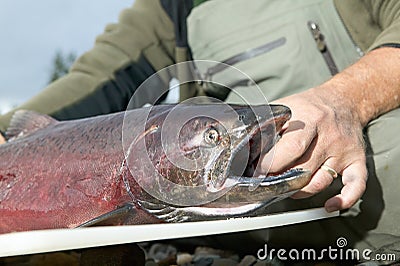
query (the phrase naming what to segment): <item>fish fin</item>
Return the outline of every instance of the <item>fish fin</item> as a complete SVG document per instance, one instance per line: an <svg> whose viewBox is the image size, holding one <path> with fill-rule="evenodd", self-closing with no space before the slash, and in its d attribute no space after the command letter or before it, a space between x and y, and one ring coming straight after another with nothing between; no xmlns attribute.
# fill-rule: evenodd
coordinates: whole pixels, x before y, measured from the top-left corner
<svg viewBox="0 0 400 266"><path fill-rule="evenodd" d="M7 130L5 134L6 139L9 141L28 135L42 128L44 128L50 125L58 122L57 120L47 115L40 114L32 111L24 110L16 111L11 120L10 125Z"/></svg>
<svg viewBox="0 0 400 266"><path fill-rule="evenodd" d="M112 225L121 223L123 221L134 212L135 212L135 207L133 204L127 203L109 212L105 213L90 220L78 226L77 227L77 228L82 227L97 226L104 225Z"/></svg>
<svg viewBox="0 0 400 266"><path fill-rule="evenodd" d="M144 201L140 201L142 208L157 218L163 221L171 223L193 222L198 221L224 220L230 218L246 217L250 217L265 205L270 204L269 201L257 202L240 205L239 206L226 208L227 207L216 207L204 205L204 206L179 207L175 207L162 204L148 202Z"/></svg>

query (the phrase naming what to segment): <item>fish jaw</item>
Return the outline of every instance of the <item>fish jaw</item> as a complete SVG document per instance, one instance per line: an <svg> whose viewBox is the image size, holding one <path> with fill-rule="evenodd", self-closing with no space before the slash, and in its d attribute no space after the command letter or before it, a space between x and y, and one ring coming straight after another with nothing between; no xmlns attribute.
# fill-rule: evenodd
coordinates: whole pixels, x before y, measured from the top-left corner
<svg viewBox="0 0 400 266"><path fill-rule="evenodd" d="M230 188L226 194L206 206L218 206L222 208L229 208L229 206L248 204L253 204L259 202L268 202L283 195L287 197L296 192L308 184L311 178L310 171L303 169L291 169L283 173L274 176L270 175L252 176L254 170L247 170L259 161L261 153L270 152L279 139L285 123L290 119L291 115L290 109L281 105L271 105L272 118L262 120L259 119L259 126L253 128L249 135L250 155L245 173L251 173L251 175L235 175L235 171L230 171L230 175L226 179L220 189ZM238 156L237 163L234 159L232 164L238 163L242 163L242 158ZM240 153L240 149L238 149L237 154Z"/></svg>
<svg viewBox="0 0 400 266"><path fill-rule="evenodd" d="M283 126L291 118L291 112L288 107L281 105L268 105L247 106L231 105L238 116L238 120L227 132L228 137L226 141L230 145L224 145L229 147L216 154L205 169L209 169L208 174L207 190L211 192L217 191L223 188L227 177L233 173L244 174L249 166L255 164L261 153L270 151L274 146L278 138ZM247 160L247 164L243 165L243 160Z"/></svg>
<svg viewBox="0 0 400 266"><path fill-rule="evenodd" d="M310 171L298 168L293 168L281 174L273 176L262 176L249 178L247 177L229 177L227 180L228 185L232 187L224 196L211 203L210 205L227 207L231 204L248 204L258 202L268 202L272 199L279 198L283 196L287 197L295 193L308 184L311 179L311 173Z"/></svg>
<svg viewBox="0 0 400 266"><path fill-rule="evenodd" d="M232 161L230 175L252 177L259 162L261 153L265 154L271 151L280 138L280 135L286 122L291 118L291 112L288 107L281 105L270 105L270 115L264 118L260 117L257 121L258 125L254 126L248 134L248 139L244 140L242 145L239 145L234 152L234 157ZM241 168L237 170L237 165L243 165L243 160L247 160L245 171ZM258 109L254 109L258 113L263 111Z"/></svg>
<svg viewBox="0 0 400 266"><path fill-rule="evenodd" d="M270 177L264 177L263 180L255 190L249 189L253 182L247 178L243 178L242 182L236 182L235 186L223 196L212 202L199 206L180 207L168 205L161 202L156 203L145 201L140 201L141 208L161 220L168 222L187 222L224 219L248 216L256 216L263 213L266 207L271 204L291 196L308 183L311 177L310 172L302 169L292 169L278 176Z"/></svg>

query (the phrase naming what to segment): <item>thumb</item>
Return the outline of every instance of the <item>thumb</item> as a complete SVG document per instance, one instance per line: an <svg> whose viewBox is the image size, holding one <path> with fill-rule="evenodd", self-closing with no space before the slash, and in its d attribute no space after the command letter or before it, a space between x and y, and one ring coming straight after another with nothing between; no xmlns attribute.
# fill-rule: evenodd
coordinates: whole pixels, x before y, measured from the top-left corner
<svg viewBox="0 0 400 266"><path fill-rule="evenodd" d="M286 169L291 166L300 158L304 155L316 136L315 131L306 130L297 123L291 122L286 130L283 134L281 138L270 152L263 156L261 162L261 168L266 171L269 170L269 172L279 172Z"/></svg>
<svg viewBox="0 0 400 266"><path fill-rule="evenodd" d="M325 203L325 207L328 212L330 212L343 209L347 209L354 205L357 201L363 194L366 188L367 174L366 163L364 159L347 167L343 172L342 179L343 187L341 193L331 198Z"/></svg>

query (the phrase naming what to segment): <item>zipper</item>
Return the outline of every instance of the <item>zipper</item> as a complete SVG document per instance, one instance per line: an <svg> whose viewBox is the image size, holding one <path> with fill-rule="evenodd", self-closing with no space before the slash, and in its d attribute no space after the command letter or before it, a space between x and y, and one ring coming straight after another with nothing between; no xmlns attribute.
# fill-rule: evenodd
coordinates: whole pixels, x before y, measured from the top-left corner
<svg viewBox="0 0 400 266"><path fill-rule="evenodd" d="M236 64L250 59L260 55L271 51L279 47L284 45L286 43L286 39L284 36L273 41L243 52L233 56L223 61L222 60L222 64L217 64L216 66L208 68L205 74L205 79L207 80L211 80L212 76L222 71L231 66Z"/></svg>
<svg viewBox="0 0 400 266"><path fill-rule="evenodd" d="M203 76L196 70L197 74L200 78L198 84L202 87L204 92L209 96L222 100L224 100L230 92L232 88L239 86L249 86L254 85L254 81L247 79L240 80L226 86L212 82L213 76L218 73L223 71L231 66L269 52L275 49L284 45L287 41L285 37L280 37L280 38L262 45L243 52L233 56L212 67L208 68Z"/></svg>
<svg viewBox="0 0 400 266"><path fill-rule="evenodd" d="M316 43L318 49L322 55L327 65L332 76L333 76L338 73L338 69L336 63L335 63L327 44L325 40L325 38L320 29L318 24L313 21L308 21L308 26Z"/></svg>
<svg viewBox="0 0 400 266"><path fill-rule="evenodd" d="M338 19L343 26L346 32L355 48L357 53L358 53L360 57L364 56L364 52L362 50L356 43L351 35L349 30L344 22L342 17L336 6L336 4L334 4L334 6Z"/></svg>

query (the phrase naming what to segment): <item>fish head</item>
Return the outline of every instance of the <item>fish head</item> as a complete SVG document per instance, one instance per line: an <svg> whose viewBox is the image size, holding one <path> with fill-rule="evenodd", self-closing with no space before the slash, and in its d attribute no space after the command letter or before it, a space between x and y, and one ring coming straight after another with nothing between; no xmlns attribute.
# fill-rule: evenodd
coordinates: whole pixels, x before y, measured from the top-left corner
<svg viewBox="0 0 400 266"><path fill-rule="evenodd" d="M146 149L151 150L150 157L152 163L162 177L181 187L194 188L187 190L176 190L165 183L153 190L153 196L159 200L157 204L152 200L141 199L142 208L159 217L168 221L199 220L221 217L234 217L253 212L261 207L291 195L308 183L311 176L309 171L298 169L291 169L279 175L256 176L255 170L262 154L270 152L279 139L285 124L291 117L291 112L288 107L280 105L262 105L254 106L232 105L212 105L180 106L175 111L169 110L165 113L157 112L150 116L147 127L151 133L146 135ZM164 214L166 210L172 210L169 215ZM174 211L176 206L180 206L178 211Z"/></svg>
<svg viewBox="0 0 400 266"><path fill-rule="evenodd" d="M271 150L279 139L285 123L291 118L291 112L288 107L280 105L261 105L253 106L218 104L181 104L168 106L153 106L144 122L145 126L137 136L129 141L129 151L126 155L127 165L135 181L130 187L141 187L141 191L147 192L134 197L144 202L162 202L171 206L203 206L207 205L229 210L236 206L257 202L265 202L279 195L293 193L307 184L311 176L309 172L301 169L297 169L277 176L268 175L258 176L255 170L262 154L267 153L272 155ZM129 129L138 130L139 123L130 123Z"/></svg>
<svg viewBox="0 0 400 266"><path fill-rule="evenodd" d="M252 174L261 152L268 152L274 145L284 124L290 119L291 113L288 107L280 105L263 105L251 106L243 105L209 104L186 105L182 104L162 111L155 109L147 121L145 138L147 153L155 169L160 175L176 184L184 186L204 186L209 193L216 192L223 188L227 177L231 175Z"/></svg>

